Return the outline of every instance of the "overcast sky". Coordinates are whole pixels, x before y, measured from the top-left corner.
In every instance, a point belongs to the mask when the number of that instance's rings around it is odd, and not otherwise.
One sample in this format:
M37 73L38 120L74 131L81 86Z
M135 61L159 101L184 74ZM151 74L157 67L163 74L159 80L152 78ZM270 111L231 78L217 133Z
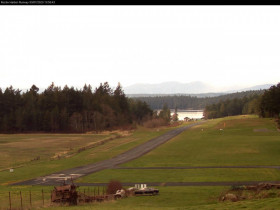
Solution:
M30 88L32 84L45 88L53 82L62 88L65 84L80 88L86 83L95 86L102 82L108 81L111 86L116 86L119 81L124 87L136 83L158 83L168 81L176 81L184 83L195 81L200 81L219 86L250 86L268 83L277 84L280 80L280 6L274 6L39 6L2 6L0 10L0 87Z

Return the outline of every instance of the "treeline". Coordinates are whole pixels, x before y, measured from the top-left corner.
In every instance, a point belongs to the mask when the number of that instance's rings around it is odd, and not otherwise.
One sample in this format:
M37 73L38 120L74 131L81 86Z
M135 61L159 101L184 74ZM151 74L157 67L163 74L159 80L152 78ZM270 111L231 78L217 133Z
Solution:
M246 96L240 99L237 98L230 100L221 101L218 103L206 106L204 110L204 116L206 119L213 118L217 118L227 116L237 115L244 114L256 114L262 117L269 117L276 118L279 124L280 112L280 82L278 85L270 87L267 91L266 89L262 95L255 94L249 97Z
M31 132L81 132L106 130L115 128L129 126L134 122L141 123L152 116L153 112L146 103L141 101L127 98L124 93L120 85L113 90L106 81L93 91L91 85L86 85L80 90L66 86L63 88L56 86L53 83L46 89L42 93L38 93L39 89L34 85L27 91L23 93L20 89L15 89L11 86L2 91L0 88L0 133Z
M245 114L258 114L259 112L259 107L261 95L254 95L250 97L244 97L240 99L236 98L230 100L230 99L206 106L204 110L204 118L207 119L218 118L228 116L238 115Z
M265 91L265 92L262 96L260 103L259 114L262 117L273 117L278 119L279 121L280 115L280 83L278 83L278 84L269 88L269 90Z
M241 99L246 97L249 98L257 96L255 95L260 95L264 93L264 90L260 90L256 91L247 91L235 93L213 97L205 97L203 98L195 96L177 96L179 95L171 96L165 96L143 97L136 97L134 98L145 102L152 108L150 109L162 109L163 105L163 104L167 104L167 106L171 109L175 109L176 107L179 109L203 109L208 105L209 105L221 102L219 101L224 101L234 99Z

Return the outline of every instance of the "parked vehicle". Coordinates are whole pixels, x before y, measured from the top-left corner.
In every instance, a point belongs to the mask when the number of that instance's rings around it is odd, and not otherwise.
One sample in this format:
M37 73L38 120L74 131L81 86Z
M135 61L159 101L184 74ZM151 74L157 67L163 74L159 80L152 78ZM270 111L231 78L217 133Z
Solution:
M135 187L134 187L127 189L131 192L133 193L131 194L138 195L155 195L159 194L159 190L155 188L147 187L147 185L145 184L136 184Z
M115 194L114 193L114 198L117 199L123 198L126 197L126 193L124 189L120 189L122 190L117 190Z

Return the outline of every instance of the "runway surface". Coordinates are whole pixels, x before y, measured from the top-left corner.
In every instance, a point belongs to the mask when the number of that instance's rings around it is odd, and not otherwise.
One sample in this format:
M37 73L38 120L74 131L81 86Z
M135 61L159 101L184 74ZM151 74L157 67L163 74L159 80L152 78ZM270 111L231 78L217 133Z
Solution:
M71 182L71 178L74 180L80 177L100 171L106 169L114 168L119 165L140 157L144 155L164 143L178 135L184 131L192 127L200 124L205 121L201 121L199 122L182 127L174 129L160 136L150 140L129 150L110 159L90 164L61 171L48 175L29 180L13 184L14 185L60 185L64 180L67 184Z

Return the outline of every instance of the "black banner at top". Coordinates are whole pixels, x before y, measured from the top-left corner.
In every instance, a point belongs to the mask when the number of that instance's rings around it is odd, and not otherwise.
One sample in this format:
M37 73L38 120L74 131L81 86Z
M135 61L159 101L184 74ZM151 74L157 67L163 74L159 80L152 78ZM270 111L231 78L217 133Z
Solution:
M245 0L174 0L170 1L150 0L98 0L41 0L38 1L34 0L0 0L0 5L16 5L20 6L37 5L45 6L50 5L50 6L59 5L279 5L279 3L274 0L259 1Z

